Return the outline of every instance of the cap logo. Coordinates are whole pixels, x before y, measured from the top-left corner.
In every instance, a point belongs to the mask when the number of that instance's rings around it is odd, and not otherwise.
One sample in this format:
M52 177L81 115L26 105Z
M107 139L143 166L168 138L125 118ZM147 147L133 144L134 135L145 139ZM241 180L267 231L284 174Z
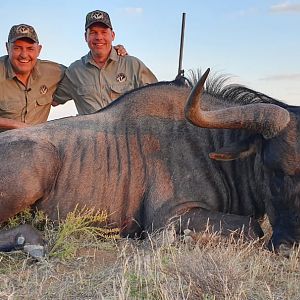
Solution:
M21 34L28 34L30 32L29 28L23 25L21 25L17 27L16 32L16 33Z
M120 83L125 82L127 79L126 75L124 73L120 73L116 76L116 80Z
M42 85L40 88L40 94L45 95L47 93L48 89L46 85Z
M102 12L94 12L92 13L90 18L96 20L102 20L104 17Z

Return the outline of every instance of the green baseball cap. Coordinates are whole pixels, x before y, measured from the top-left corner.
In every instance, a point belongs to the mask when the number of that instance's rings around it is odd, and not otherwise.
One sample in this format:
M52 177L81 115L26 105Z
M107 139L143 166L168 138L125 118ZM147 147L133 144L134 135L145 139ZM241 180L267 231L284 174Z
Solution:
M108 27L108 28L112 29L112 27L109 15L106 12L98 10L94 10L96 11L89 12L86 17L85 28L85 30L93 24L96 23L101 23Z
M35 30L32 26L25 24L18 24L20 25L15 25L11 27L8 37L8 42L14 42L19 39L24 38L28 38L37 43L39 43L38 37Z

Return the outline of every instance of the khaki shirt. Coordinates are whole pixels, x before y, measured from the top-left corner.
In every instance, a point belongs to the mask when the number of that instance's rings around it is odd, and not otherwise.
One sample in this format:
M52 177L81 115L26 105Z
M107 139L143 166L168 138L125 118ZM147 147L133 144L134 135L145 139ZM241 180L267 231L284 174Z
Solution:
M54 95L54 100L59 103L62 104L69 100L73 99L77 108L79 114L88 114L97 111L106 106L121 95L128 91L147 84L158 82L153 73L138 59L129 55L122 57L117 55L116 51L113 47L111 53L105 65L101 68L94 62L90 53L70 65L67 69L64 77Z
M26 87L18 80L7 55L0 58L0 117L17 120L29 124L37 124L47 121L50 110L54 92L59 82L63 77L65 66L52 62L39 59L30 76L27 87Z

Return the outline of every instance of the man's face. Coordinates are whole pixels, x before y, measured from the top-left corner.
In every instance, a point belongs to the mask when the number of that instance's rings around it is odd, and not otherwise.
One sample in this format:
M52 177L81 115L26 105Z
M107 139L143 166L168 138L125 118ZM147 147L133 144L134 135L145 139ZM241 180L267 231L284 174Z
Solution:
M114 40L115 36L114 32L109 28L105 26L100 23L95 23L88 28L85 35L85 38L92 53L93 57L108 57L109 54L111 50L113 40Z
M9 58L14 70L17 75L26 75L30 74L36 63L41 50L41 45L38 44L29 39L26 38L7 43L6 45Z

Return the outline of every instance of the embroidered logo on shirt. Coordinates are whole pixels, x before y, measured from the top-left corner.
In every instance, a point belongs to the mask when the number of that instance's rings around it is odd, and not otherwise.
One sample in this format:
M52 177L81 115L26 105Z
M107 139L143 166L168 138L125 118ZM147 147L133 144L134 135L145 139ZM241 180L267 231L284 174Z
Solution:
M47 93L48 89L46 85L42 85L40 88L40 94L45 95Z
M121 83L126 81L127 79L126 75L124 73L120 73L116 76L116 80Z

